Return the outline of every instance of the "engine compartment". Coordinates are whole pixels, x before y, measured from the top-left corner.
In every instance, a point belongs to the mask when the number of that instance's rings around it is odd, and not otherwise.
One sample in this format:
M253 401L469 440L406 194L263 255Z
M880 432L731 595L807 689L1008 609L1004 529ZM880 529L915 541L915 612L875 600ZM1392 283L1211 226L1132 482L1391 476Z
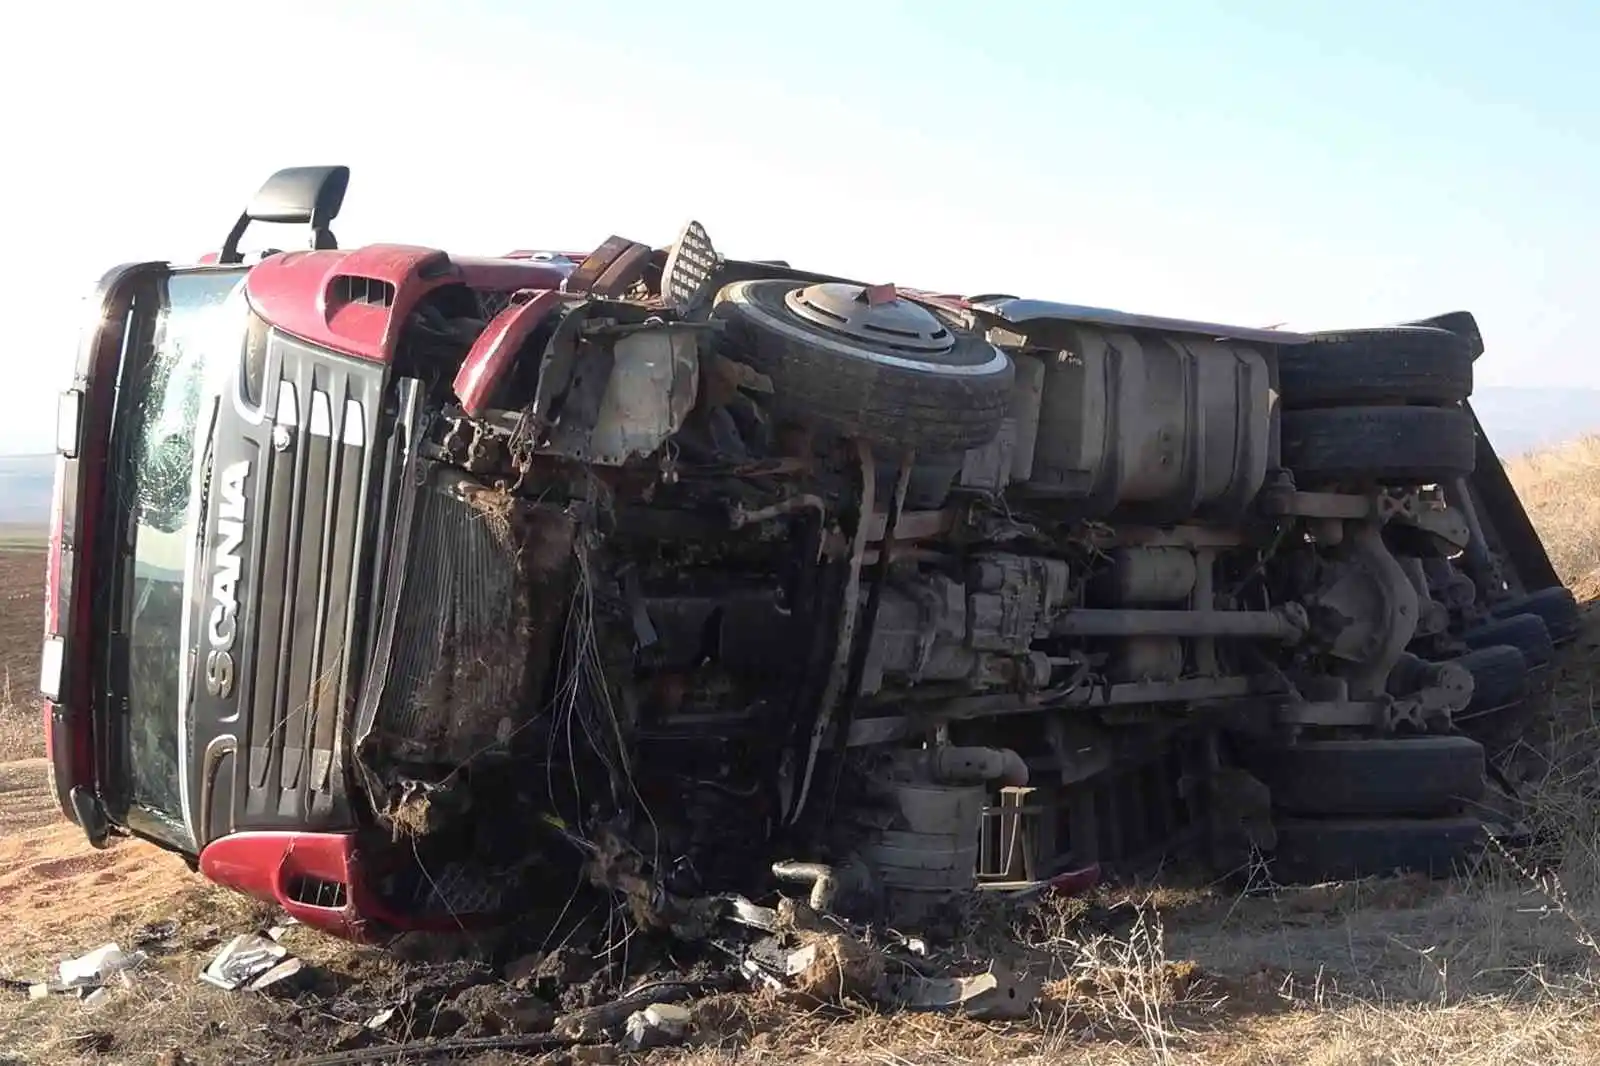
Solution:
M352 732L375 837L410 848L432 873L388 890L427 910L492 912L548 889L563 864L632 901L636 920L672 929L694 921L696 900L798 881L832 910L906 919L973 885L1028 883L1092 865L1128 870L1186 855L1226 872L1275 851L1280 821L1260 764L1308 744L1449 734L1474 704L1470 635L1522 589L1486 571L1495 556L1472 513L1471 462L1423 468L1402 442L1365 467L1326 461L1315 434L1353 411L1472 427L1462 404L1284 406L1281 346L1250 338L998 312L992 305L721 258L697 224L665 251L614 238L570 271L561 291L438 290L410 314L395 368L419 431L407 476L417 489L398 536L378 655Z

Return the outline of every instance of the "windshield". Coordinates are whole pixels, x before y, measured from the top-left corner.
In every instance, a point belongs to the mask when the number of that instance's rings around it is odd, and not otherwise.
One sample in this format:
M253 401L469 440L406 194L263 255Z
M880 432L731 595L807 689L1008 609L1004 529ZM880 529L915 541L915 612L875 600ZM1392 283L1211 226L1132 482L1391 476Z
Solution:
M130 816L147 815L157 823L145 829L179 847L193 842L193 833L185 824L183 773L188 738L181 735L182 706L188 683L185 578L201 517L201 471L214 403L229 373L237 373L242 349L244 311L231 297L243 275L238 271L174 274L164 284L150 345L141 360L136 352L122 391L122 465L116 483L128 522L120 588L127 598L120 616L127 652L124 785Z

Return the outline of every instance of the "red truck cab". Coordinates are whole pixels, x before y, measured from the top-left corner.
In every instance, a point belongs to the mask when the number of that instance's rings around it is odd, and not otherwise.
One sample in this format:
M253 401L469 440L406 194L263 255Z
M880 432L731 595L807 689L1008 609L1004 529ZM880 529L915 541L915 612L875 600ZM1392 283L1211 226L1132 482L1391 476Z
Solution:
M390 389L400 322L422 296L447 284L503 291L558 288L574 262L556 253L519 253L501 260L453 261L435 250L388 246L341 252L327 228L344 198L346 167L284 170L264 186L218 252L196 267L150 262L125 265L105 275L91 297L73 384L61 397L41 688L54 792L61 809L99 847L114 833L133 834L179 854L213 880L278 903L303 921L359 937L375 923L398 927L430 924L428 914L386 905L360 846L361 820L350 804L349 730L376 621L374 603L397 501L396 475L413 445L405 405ZM312 250L267 254L246 265L237 243L251 221L309 225Z

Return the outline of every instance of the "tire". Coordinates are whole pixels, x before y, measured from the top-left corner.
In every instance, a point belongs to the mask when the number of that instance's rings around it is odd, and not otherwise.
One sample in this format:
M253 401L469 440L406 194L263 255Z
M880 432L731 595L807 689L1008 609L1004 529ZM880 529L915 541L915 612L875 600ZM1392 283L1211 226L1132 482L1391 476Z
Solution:
M1394 402L1441 405L1457 404L1471 396L1473 378L1473 356L1468 341L1444 329L1421 327L1399 327L1316 334L1311 342L1279 349L1280 390L1286 408Z
M991 442L1001 429L1015 372L1009 357L979 337L958 333L950 350L939 352L897 350L831 332L793 314L785 303L786 294L806 284L782 279L735 282L719 292L715 314L728 324L729 355L770 377L774 386L772 403L778 414L883 445L935 453L962 452Z
M1320 882L1415 872L1434 877L1446 877L1470 861L1488 839L1483 823L1473 816L1433 819L1363 820L1355 819L1283 819L1276 824L1277 844L1271 868L1279 882Z
M1487 757L1492 761L1501 757L1525 735L1527 724L1538 706L1531 698L1531 679L1526 660L1518 649L1508 646L1492 646L1471 652L1454 660L1468 668L1474 679L1474 691L1472 701L1465 710L1453 716L1453 724L1459 732L1483 745Z
M1478 649L1452 660L1469 670L1475 682L1472 699L1466 710L1455 716L1456 723L1462 723L1520 703L1529 693L1528 663L1521 649L1508 645L1496 645Z
M1486 349L1482 336L1474 315L1466 311L1454 311L1400 324L1411 327L1431 327L1445 330L1459 336L1468 347L1474 359L1482 355Z
M1524 614L1537 615L1544 621L1550 636L1555 643L1560 644L1575 637L1581 627L1581 613L1573 593L1565 587L1551 587L1491 606L1491 615L1498 619Z
M1282 459L1300 482L1372 482L1388 484L1433 484L1471 475L1475 465L1476 443L1472 417L1465 410L1422 407L1346 407L1283 412L1282 419Z
M1463 634L1462 639L1469 649L1478 650L1500 645L1508 645L1517 649L1523 654L1530 669L1549 665L1554 659L1554 643L1542 618L1532 614L1520 614L1508 618L1494 619Z
M1485 756L1482 747L1470 738L1459 736L1428 736L1402 739L1334 740L1304 742L1263 752L1259 764L1249 767L1270 789L1275 809L1294 815L1345 816L1432 815L1458 812L1462 802L1479 799L1485 791Z

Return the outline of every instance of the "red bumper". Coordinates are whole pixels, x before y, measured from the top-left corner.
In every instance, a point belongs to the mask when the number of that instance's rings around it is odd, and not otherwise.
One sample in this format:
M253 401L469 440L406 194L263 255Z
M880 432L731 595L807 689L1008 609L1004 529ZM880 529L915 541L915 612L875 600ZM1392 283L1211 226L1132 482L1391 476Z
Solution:
M276 905L302 923L351 940L372 941L405 931L452 931L462 929L462 922L454 916L407 913L395 910L373 887L376 879L373 864L365 861L353 834L301 832L242 832L218 839L205 847L198 860L202 874L213 882Z

